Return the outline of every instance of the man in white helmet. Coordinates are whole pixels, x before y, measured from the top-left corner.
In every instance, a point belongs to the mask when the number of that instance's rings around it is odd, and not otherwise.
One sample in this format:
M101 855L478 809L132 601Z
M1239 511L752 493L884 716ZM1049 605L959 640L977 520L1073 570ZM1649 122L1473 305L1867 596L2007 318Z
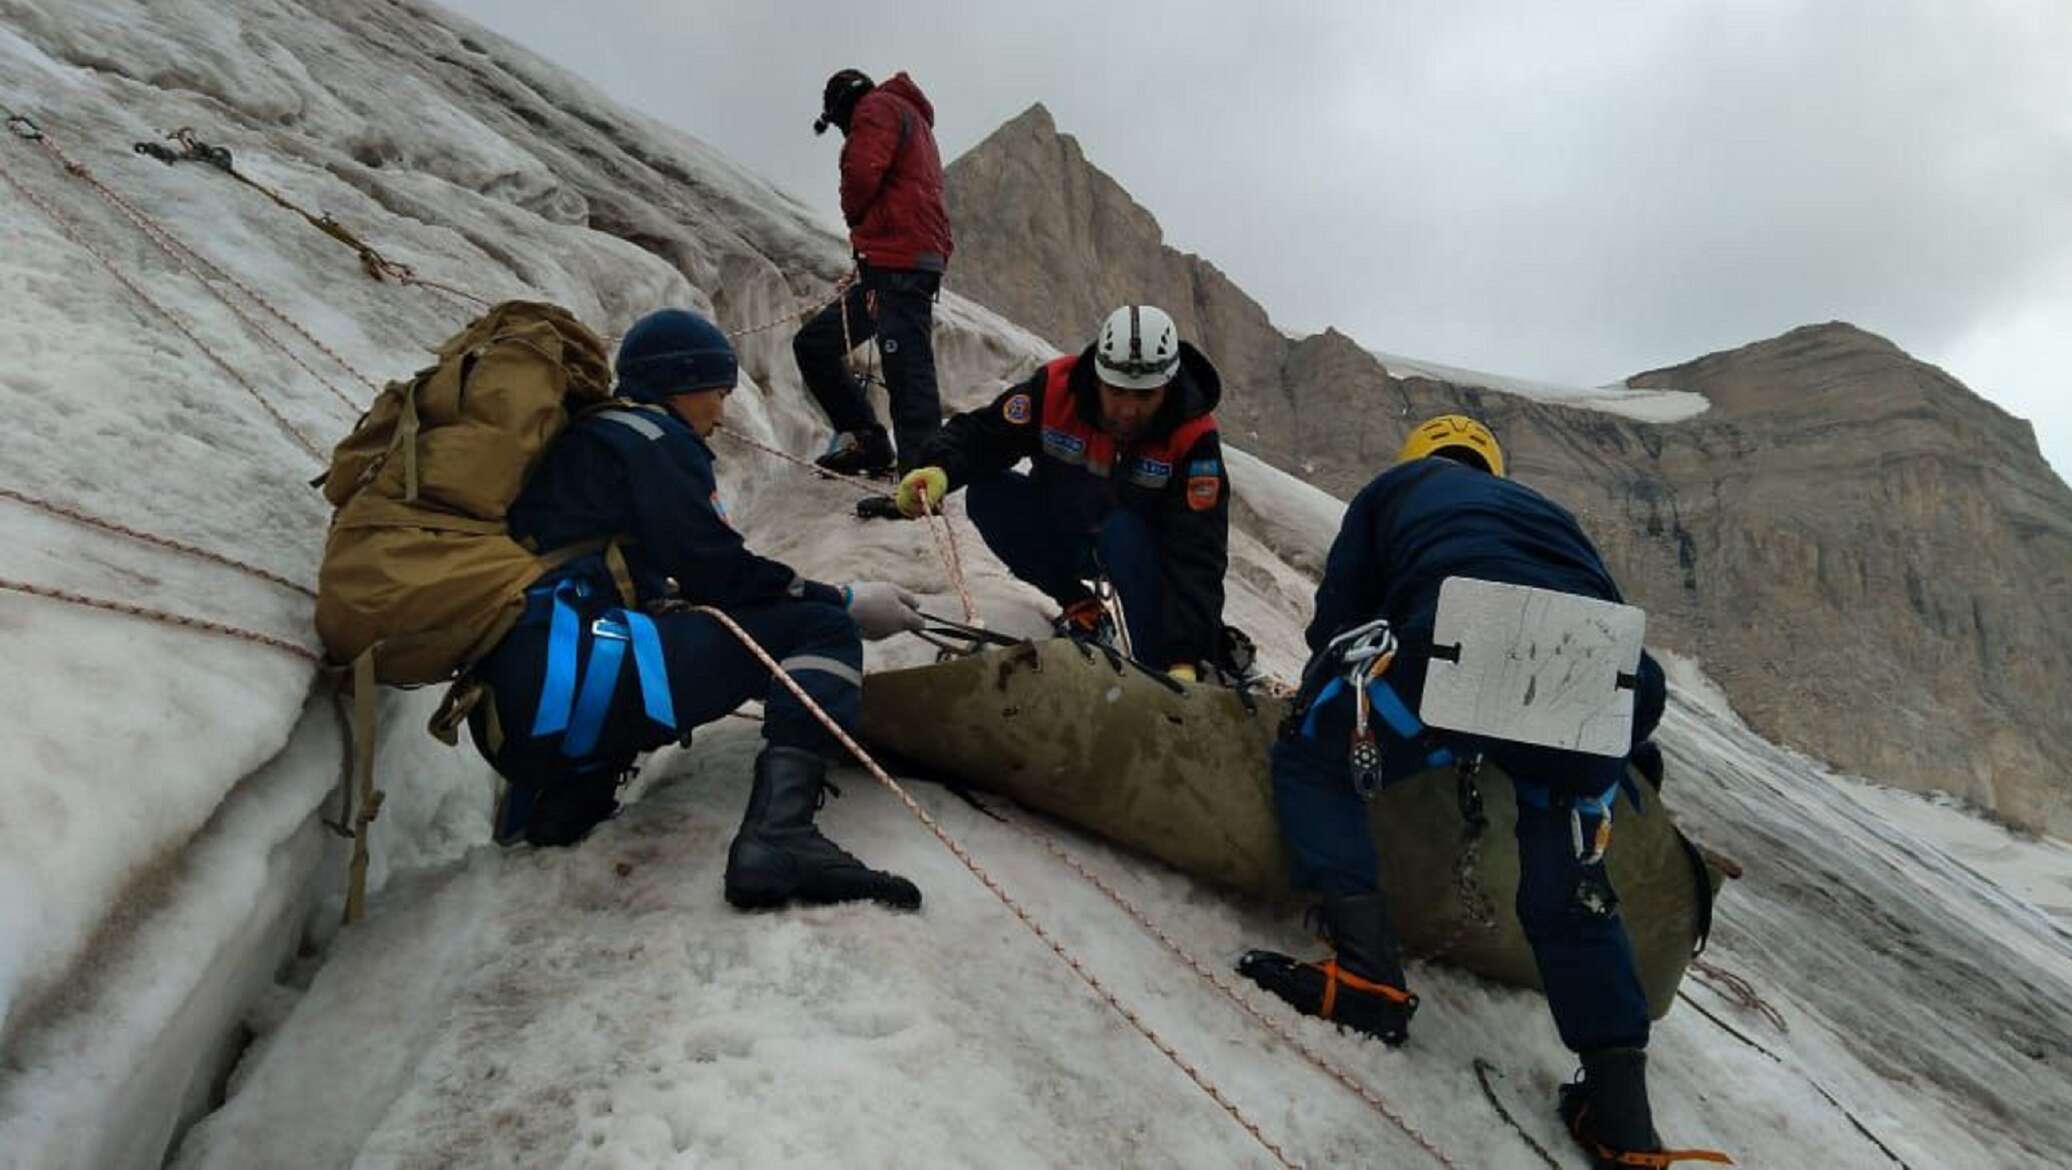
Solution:
M968 512L989 546L1017 577L1037 586L1061 606L1060 633L1111 643L1114 632L1087 581L1105 576L1121 597L1133 656L1189 681L1218 657L1227 555L1228 486L1213 409L1221 395L1220 379L1209 359L1179 336L1170 315L1151 305L1125 305L1108 316L1094 342L1079 354L1054 360L983 408L959 414L924 448L894 497L899 511L910 518L938 506L946 493L968 487ZM1025 457L1033 462L1028 474L1010 470Z

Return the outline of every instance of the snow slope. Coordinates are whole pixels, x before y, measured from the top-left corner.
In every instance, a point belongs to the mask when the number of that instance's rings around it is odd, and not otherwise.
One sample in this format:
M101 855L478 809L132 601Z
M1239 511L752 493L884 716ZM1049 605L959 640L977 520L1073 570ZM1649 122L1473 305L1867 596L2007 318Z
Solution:
M1645 422L1672 423L1695 417L1709 409L1709 402L1702 394L1686 391L1633 387L1620 384L1589 387L1492 374L1372 350L1368 351L1396 378L1422 378L1484 388L1562 405L1611 413Z
M445 749L420 731L435 695L385 698L373 916L335 937L341 848L318 821L340 775L340 725L309 663L282 650L0 592L0 987L0 1168L99 1167L193 1166L1266 1165L1261 1147L1087 992L881 790L855 773L825 816L837 840L920 881L931 900L917 917L856 908L741 917L720 904L716 869L742 800L755 725L728 719L649 767L647 798L577 851L503 853L484 846L493 779L471 753ZM691 304L740 329L768 325L824 296L845 252L794 203L684 134L612 107L587 86L466 22L400 3L0 1L0 104L31 115L91 171L377 379L406 374L467 312L437 292L372 281L337 243L216 171L144 160L128 146L184 124L235 150L242 171L339 220L418 273L489 294L554 298L610 332L657 304ZM1682 1008L1658 1032L1660 1116L1672 1138L1724 1142L1753 1165L1886 1165L1805 1081L1814 1077L1914 1166L2018 1164L2067 1146L2068 976L2063 847L1992 838L1989 826L1840 780L1753 737L1690 678L1665 727L1674 802L1697 833L1750 866L1724 901L1712 959L1753 979L1790 1025L1785 1034L1691 986L1692 998L1782 1058L1780 1065ZM4 173L78 225L76 242L10 187L0 203L0 485L310 580L326 519L299 433L328 445L370 393L349 372L253 311L349 401L272 347L33 144L0 138ZM927 788L919 797L1128 1001L1303 1163L1415 1162L1417 1147L1181 970L1134 924L1015 831ZM1558 1145L1543 1106L1568 1065L1537 998L1433 967L1415 973L1426 1004L1413 1046L1395 1054L1295 1021L1464 1165L1539 1164L1483 1102L1469 1062L1489 1057L1541 1142ZM151 605L308 645L307 600L293 590L0 498L0 577ZM754 545L826 580L889 576L955 614L922 528L850 520L852 493L722 441L723 483ZM1290 477L1233 452L1238 507L1228 617L1257 636L1271 670L1293 673L1310 588L1340 506ZM1305 946L1297 924L1063 833L1187 946L1219 965L1252 942ZM1049 351L986 310L946 296L937 336L947 397L969 405ZM802 453L826 437L795 381L782 327L746 333L733 425ZM1040 631L1041 598L1008 578L958 518L975 596L995 628ZM90 244L252 383L249 392L97 263ZM925 646L873 646L872 666L922 659Z

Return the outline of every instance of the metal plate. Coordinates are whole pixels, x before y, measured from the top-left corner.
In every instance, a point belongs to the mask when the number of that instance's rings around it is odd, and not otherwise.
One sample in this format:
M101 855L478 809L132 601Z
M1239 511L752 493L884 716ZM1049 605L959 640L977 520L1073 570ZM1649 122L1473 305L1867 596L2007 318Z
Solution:
M1633 677L1639 663L1647 615L1635 607L1525 586L1454 577L1442 583L1434 633L1434 649L1423 694L1420 716L1431 727L1620 758L1629 752L1635 701Z

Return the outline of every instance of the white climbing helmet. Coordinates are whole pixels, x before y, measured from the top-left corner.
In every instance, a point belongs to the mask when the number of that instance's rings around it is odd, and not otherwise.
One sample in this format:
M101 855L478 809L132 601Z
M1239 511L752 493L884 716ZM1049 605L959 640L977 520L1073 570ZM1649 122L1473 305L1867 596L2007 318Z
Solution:
M1095 347L1096 368L1101 380L1117 388L1145 390L1167 385L1179 368L1180 354L1177 329L1170 315L1151 305L1125 305L1107 316Z

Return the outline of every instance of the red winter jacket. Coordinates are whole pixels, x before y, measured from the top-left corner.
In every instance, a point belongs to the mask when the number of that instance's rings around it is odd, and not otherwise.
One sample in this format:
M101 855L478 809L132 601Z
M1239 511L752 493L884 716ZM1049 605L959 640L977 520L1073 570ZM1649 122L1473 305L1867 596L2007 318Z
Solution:
M932 132L933 106L903 71L856 100L841 155L841 203L854 251L863 262L878 268L943 272L954 246L944 203L944 180L938 148Z

